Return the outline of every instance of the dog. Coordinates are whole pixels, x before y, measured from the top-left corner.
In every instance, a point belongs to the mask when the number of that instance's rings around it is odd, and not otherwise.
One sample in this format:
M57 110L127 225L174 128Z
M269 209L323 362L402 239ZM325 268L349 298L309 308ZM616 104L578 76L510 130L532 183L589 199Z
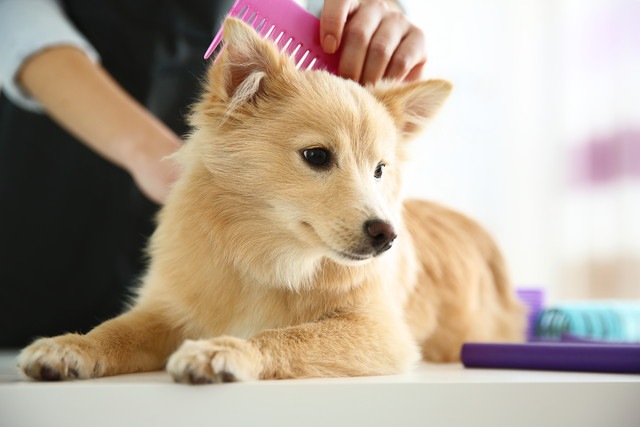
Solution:
M26 376L38 380L80 379L166 369L175 381L194 384L271 379L399 374L411 368L420 358L435 362L458 361L463 341L518 341L524 338L524 311L511 288L499 249L486 232L473 220L432 202L401 199L402 171L410 140L422 130L448 96L452 86L442 79L408 83L385 81L366 88L323 71L297 70L293 61L241 21L230 19L224 25L225 47L208 71L204 92L189 116L193 131L176 155L182 171L159 214L157 228L149 243L149 266L130 309L83 335L72 334L38 339L20 353L17 365Z

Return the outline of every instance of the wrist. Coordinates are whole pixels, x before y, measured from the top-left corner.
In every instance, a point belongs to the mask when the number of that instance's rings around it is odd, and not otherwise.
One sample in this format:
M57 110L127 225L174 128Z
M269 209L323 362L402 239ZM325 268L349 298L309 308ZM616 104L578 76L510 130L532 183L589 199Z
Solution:
M130 136L127 140L122 142L120 158L122 166L134 177L138 175L143 171L147 169L150 163L157 162L176 151L180 146L180 138L168 129L163 124L159 123L149 129L140 131Z

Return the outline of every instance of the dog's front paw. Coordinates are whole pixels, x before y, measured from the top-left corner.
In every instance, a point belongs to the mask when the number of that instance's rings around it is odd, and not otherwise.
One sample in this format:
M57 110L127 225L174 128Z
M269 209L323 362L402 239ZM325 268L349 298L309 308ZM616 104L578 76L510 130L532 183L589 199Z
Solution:
M263 365L261 352L247 340L225 336L216 338L203 340L186 340L182 345L170 358L167 364L167 370L172 376L176 382L198 384L258 380Z
M71 334L50 338L41 338L22 350L18 358L18 366L21 372L28 377L38 380L52 381L91 378L101 376L102 367L97 358L92 355L93 352L83 336Z

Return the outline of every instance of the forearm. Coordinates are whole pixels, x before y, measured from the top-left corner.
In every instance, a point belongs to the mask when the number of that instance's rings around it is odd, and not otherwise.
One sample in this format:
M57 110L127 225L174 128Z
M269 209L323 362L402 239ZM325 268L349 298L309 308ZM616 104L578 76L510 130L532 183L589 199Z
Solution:
M105 158L131 172L135 168L141 154L152 143L178 147L178 139L165 125L149 113L118 85L103 68L93 62L78 48L61 46L45 50L35 55L24 64L18 75L18 81L27 92L41 103L49 115L78 139Z
M28 59L45 50L54 46L73 46L83 51L94 63L100 61L100 56L91 44L75 27L65 14L63 7L57 0L0 0L0 62L0 76L2 76L2 91L13 104L28 111L40 114L43 110L41 104L26 93L17 81L18 72Z

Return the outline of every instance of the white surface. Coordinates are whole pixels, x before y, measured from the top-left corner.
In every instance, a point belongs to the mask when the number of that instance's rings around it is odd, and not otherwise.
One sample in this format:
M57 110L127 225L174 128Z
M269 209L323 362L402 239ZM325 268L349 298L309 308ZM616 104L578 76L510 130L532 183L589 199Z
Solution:
M267 381L250 383L191 386L174 384L165 373L148 373L73 382L39 383L21 380L15 369L15 353L0 353L0 427L37 426L155 426L332 426L500 426L521 427L580 426L627 427L640 426L640 376L578 373L492 370L468 370L459 365L422 365L406 375L379 377Z

